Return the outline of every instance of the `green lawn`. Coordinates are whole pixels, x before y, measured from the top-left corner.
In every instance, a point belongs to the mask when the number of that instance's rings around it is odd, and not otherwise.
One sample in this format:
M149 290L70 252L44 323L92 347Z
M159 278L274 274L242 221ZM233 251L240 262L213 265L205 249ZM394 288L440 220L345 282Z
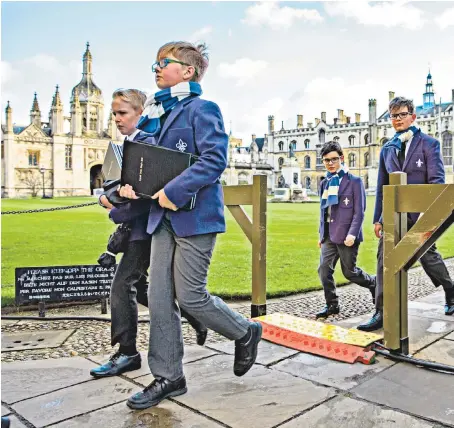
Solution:
M98 257L105 249L108 236L115 228L101 208L96 205L72 210L40 213L2 216L2 305L12 304L14 297L14 267L90 264L95 264ZM317 246L318 204L268 204L268 213L267 286L269 296L283 295L295 292L320 288L317 272L319 250ZM226 297L239 297L249 295L251 287L251 245L227 211L227 233L219 235L209 275L209 290L215 294ZM369 198L365 222L365 240L360 249L359 266L374 274L377 241L373 234L371 222L374 198ZM74 198L43 200L2 200L2 211L42 208L92 202L93 198ZM444 258L454 256L454 229L451 228L437 244ZM336 277L339 282L346 282L339 268Z

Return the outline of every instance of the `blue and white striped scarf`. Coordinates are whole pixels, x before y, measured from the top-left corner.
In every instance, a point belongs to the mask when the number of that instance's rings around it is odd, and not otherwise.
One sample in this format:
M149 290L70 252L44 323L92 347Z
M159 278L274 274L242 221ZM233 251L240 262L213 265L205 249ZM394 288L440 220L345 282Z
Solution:
M324 209L332 205L337 205L339 201L338 196L340 180L343 177L348 173L348 169L346 166L342 165L340 170L335 173L328 173L326 179L328 182L328 187L324 191L322 195L321 204L321 208Z
M414 126L411 126L411 127L404 131L396 132L392 139L385 144L384 147L393 147L399 151L400 151L402 146L402 142L405 142L410 140L416 132L420 131L420 129Z
M141 117L137 125L137 128L153 135L158 134L160 130L160 117L169 112L175 107L178 102L190 96L199 96L203 93L199 83L190 81L192 82L183 82L169 88L159 91L148 97L145 103L145 107Z

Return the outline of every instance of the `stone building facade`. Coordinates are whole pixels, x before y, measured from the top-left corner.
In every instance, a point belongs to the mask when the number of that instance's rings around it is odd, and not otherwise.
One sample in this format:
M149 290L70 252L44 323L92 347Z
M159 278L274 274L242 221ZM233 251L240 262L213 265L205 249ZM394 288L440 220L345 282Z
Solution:
M9 102L5 110L6 120L2 125L1 158L2 174L1 181L2 197L18 197L41 194L43 181L46 196L90 195L94 188L100 188L102 183L101 167L109 141L120 141L121 137L117 130L112 113L105 128L103 93L93 81L93 59L88 42L83 57L83 72L81 81L72 89L69 116L65 116L57 85L47 122L43 121L36 92L30 113L30 124L23 126L13 125L13 109ZM64 131L69 128L69 132Z

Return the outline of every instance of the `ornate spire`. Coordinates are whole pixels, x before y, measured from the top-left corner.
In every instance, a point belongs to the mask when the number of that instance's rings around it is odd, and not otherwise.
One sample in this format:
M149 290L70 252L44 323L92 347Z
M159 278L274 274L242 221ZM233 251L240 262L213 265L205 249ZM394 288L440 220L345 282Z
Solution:
M7 104L5 111L7 114L12 112L12 108L10 106L10 102L8 99Z
M92 55L89 49L89 42L87 42L86 46L86 50L83 57L83 74L86 75L91 75L92 71Z
M56 91L54 95L52 103L52 107L61 107L62 105L62 103L60 97L59 91L59 87L60 86L56 85Z
M32 107L31 112L40 112L39 106L37 98L37 94L35 91L34 96L34 98Z
M433 87L432 76L430 72L430 68L426 79L425 92L423 95L423 108L425 109L434 107L435 103L434 92Z

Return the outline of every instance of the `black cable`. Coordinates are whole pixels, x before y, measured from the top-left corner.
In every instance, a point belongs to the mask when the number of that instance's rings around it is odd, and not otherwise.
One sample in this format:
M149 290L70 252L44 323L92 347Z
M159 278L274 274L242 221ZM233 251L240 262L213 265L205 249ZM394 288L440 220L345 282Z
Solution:
M378 354L388 357L390 359L397 360L397 361L410 363L428 369L438 371L442 371L442 372L454 374L454 366L447 365L439 363L436 363L424 360L419 359L409 356L398 353L394 353L387 350L382 350L375 348L371 349Z

